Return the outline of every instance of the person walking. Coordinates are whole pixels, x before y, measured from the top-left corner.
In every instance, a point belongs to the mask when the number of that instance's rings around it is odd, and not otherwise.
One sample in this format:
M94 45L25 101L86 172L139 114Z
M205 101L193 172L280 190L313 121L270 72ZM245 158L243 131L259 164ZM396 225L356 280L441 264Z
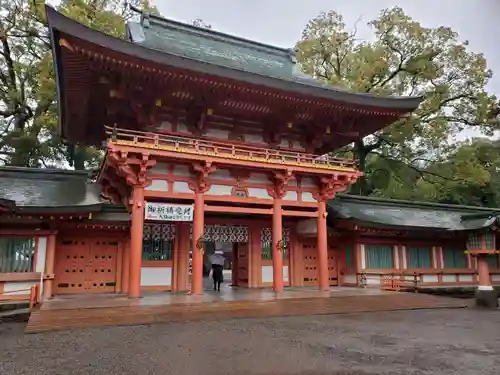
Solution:
M216 250L210 258L212 270L211 270L213 281L214 287L214 291L220 291L220 287L223 281L223 271L225 260L224 253L220 250Z

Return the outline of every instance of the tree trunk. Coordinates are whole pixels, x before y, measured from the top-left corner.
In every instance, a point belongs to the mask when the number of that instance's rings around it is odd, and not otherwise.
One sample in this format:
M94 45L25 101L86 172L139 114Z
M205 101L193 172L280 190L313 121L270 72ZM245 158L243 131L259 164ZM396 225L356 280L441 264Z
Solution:
M368 153L367 147L364 143L363 138L355 142L353 151L356 163L356 166L359 171L363 172L363 174L352 186L351 190L352 194L364 196L369 195L370 191L367 181L366 177L364 174L366 170L366 161Z
M83 147L76 145L75 148L73 158L73 166L75 170L85 170L85 166L84 163L86 159L86 149Z

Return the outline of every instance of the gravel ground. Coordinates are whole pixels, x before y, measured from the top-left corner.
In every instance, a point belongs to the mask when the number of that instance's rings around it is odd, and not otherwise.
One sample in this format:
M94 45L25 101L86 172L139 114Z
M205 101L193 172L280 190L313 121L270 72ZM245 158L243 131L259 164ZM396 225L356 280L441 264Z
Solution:
M458 374L463 375L500 374L500 311L485 311L473 309L438 310L264 319L251 319L144 326L88 329L32 335L23 335L24 324L12 323L0 324L0 375L98 374L126 374L239 375L266 374L270 375L399 374Z

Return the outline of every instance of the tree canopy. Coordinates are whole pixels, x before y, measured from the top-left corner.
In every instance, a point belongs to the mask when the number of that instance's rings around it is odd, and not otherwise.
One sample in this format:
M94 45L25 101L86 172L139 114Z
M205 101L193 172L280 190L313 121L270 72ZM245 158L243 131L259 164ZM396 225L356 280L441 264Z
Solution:
M499 142L484 137L458 143L451 140L464 129L472 129L485 136L492 136L500 127L498 115L500 106L496 97L487 92L486 86L492 74L483 55L470 50L467 41L461 41L457 33L447 27L427 28L411 18L399 6L381 11L378 17L367 24L373 32L373 41L358 40L356 25L348 27L340 14L333 11L321 13L307 24L297 45L299 63L305 72L324 82L353 91L397 96L422 95L424 100L420 107L410 116L337 152L354 157L365 176L354 187L350 193L395 198L491 206L500 206L499 173L500 169ZM35 167L70 166L77 169L91 168L98 165L102 151L93 148L64 144L57 134L57 102L50 41L48 37L44 9L45 2L38 0L9 0L0 3L0 164ZM57 8L64 14L90 27L114 36L124 37L125 21L133 15L128 5L158 13L148 0L61 0ZM195 26L211 28L202 19L194 20Z
M56 88L52 60L51 48L46 25L44 5L46 1L34 0L11 0L0 2L0 72L0 162L11 165L34 167L63 166L68 163L78 169L94 166L99 162L100 150L63 144L57 135L57 117ZM123 36L125 31L125 22L132 14L128 5L133 5L153 12L157 10L151 7L148 0L61 0L58 10L83 24L114 36Z
M416 176L423 181L433 181L437 178L434 164L443 165L449 156L457 154L457 145L450 142L451 138L464 129L472 128L486 135L491 135L500 127L496 113L498 106L497 98L486 91L485 87L493 73L487 66L485 56L468 50L468 42L460 41L457 33L447 27L427 28L404 13L403 9L395 7L380 12L378 18L367 23L374 35L374 41L362 41L357 39L356 25L351 29L347 28L341 15L333 11L321 13L307 24L297 45L298 60L305 72L332 85L359 92L401 96L424 96L424 101L410 117L359 141L343 151L353 153L359 168L366 174L354 188L353 193L365 195L374 194L391 197L397 197L406 194L399 190L413 190ZM417 198L432 199L428 194ZM460 176L451 176L455 181Z

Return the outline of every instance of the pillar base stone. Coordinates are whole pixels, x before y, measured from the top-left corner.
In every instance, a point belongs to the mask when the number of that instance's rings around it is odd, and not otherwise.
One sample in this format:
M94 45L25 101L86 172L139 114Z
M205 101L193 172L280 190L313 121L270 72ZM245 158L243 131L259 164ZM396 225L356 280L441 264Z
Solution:
M476 290L475 296L476 302L476 306L478 307L492 309L498 308L499 306L498 298L499 298L498 292L495 290Z

